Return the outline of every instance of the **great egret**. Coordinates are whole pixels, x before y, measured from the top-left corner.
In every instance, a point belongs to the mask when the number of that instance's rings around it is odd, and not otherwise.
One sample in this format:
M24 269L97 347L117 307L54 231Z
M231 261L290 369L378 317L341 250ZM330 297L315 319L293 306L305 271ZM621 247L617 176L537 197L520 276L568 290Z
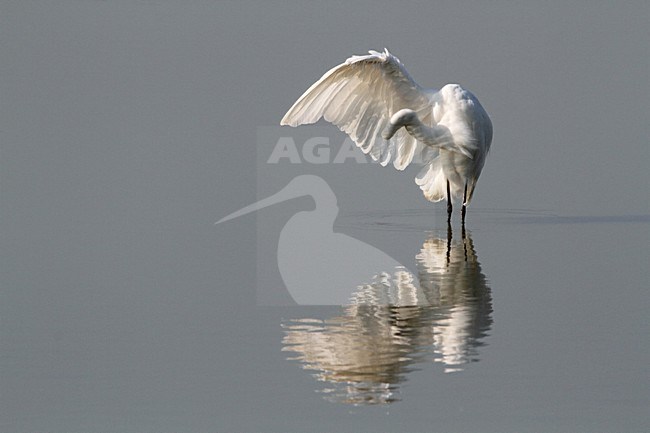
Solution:
M399 59L386 50L382 53L370 50L368 55L353 56L327 72L298 99L281 120L281 125L295 126L315 123L322 117L349 135L361 150L383 166L392 161L395 168L401 171L414 161L424 165L415 180L422 190L426 199L435 202L447 199L448 223L451 219L453 199L462 198L462 221L465 221L466 207L470 202L492 141L492 124L488 115L474 95L457 84L447 84L440 91L422 88L412 79Z

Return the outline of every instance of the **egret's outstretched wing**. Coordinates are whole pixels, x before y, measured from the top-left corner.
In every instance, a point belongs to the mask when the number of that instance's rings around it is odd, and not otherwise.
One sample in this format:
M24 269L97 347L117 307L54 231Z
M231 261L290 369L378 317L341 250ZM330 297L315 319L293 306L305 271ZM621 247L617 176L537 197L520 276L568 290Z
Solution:
M387 125L392 114L405 107L414 110L422 122L430 127L433 123L432 98L434 91L423 90L410 76L399 59L386 50L382 53L370 50L368 55L350 57L346 62L328 71L300 97L282 119L281 125L295 126L314 123L322 117L349 135L361 150L385 166L392 160L397 169L404 169L416 157L422 160L429 160L437 150L424 146L402 128L388 141L383 139L381 134Z

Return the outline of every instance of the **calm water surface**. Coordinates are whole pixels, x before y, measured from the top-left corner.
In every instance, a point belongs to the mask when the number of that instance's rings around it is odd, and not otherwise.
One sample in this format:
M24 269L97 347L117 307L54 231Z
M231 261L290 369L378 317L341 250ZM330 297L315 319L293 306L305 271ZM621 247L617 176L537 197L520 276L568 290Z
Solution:
M429 233L416 257L417 271L415 275L403 268L377 275L373 283L359 286L352 294L349 306L342 307L339 315L323 319L311 318L292 319L283 324L286 334L283 340L283 351L296 353L292 359L301 361L305 369L313 370L316 379L325 383L325 387L320 390L329 401L356 404L386 404L399 400L400 385L421 362L435 362L441 364L443 373L462 372L466 364L479 360L479 350L489 332L492 321L491 291L475 252L470 234L463 231L460 239L454 239L451 229L443 239Z
M152 431L320 432L324 431L609 432L647 431L650 382L647 367L650 358L647 248L650 224L648 216L626 216L565 218L542 212L471 209L466 231L455 225L449 233L442 216L419 210L341 215L334 229L376 246L397 258L406 267L388 270L371 281L352 289L350 306L259 306L254 294L265 287L245 270L255 255L248 222L234 223L227 235L243 241L229 244L230 256L220 256L218 273L214 273L215 258L204 254L221 236L210 223L205 229L151 237L146 230L135 237L127 254L161 259L132 266L117 256L82 249L60 274L49 268L12 279L26 283L6 291L3 318L3 431ZM97 242L111 242L116 233L108 229L93 234ZM177 255L179 245L193 245L185 257ZM13 247L27 249L28 234ZM54 263L67 257L46 255ZM110 273L105 263L112 260L115 266Z
M384 247L386 251L399 251L399 245L412 246L411 262L414 272L401 268L377 276L371 284L361 285L352 292L351 305L338 308L293 307L281 313L282 341L277 343L293 370L291 385L301 389L296 398L311 403L305 410L340 414L331 425L361 425L387 431L397 427L396 420L407 417L410 431L584 431L643 431L648 425L649 384L646 365L650 352L646 336L650 329L645 312L649 304L646 248L650 218L645 215L591 217L564 217L541 211L475 209L466 231L459 227L425 230L432 217L429 212L415 210L362 213L340 216L337 229Z

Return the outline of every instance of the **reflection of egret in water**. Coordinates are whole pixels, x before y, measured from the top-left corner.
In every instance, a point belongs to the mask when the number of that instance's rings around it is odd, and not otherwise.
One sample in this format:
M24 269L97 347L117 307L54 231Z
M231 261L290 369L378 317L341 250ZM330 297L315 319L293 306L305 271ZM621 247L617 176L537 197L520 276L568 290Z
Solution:
M418 275L414 278L400 269L391 276L385 274L372 284L359 287L351 305L345 306L340 316L325 320L311 319L292 320L285 323L284 351L296 352L292 359L301 361L305 369L314 370L318 379L331 385L323 390L327 399L350 404L386 404L398 400L398 387L417 362L429 359L442 364L446 373L462 371L466 363L479 361L478 350L492 323L491 314L492 310L490 290L477 258L469 231L459 240L453 240L449 230L447 238L428 237L417 255ZM402 293L395 304L384 304L384 300L394 298L390 292Z
M336 196L325 180L315 175L300 175L291 180L281 191L244 208L221 219L217 224L233 219L251 212L301 196L312 196L316 205L314 210L299 212L292 216L280 232L277 252L278 268L286 288L294 300L301 305L337 305L348 304L353 291L358 284L370 281L382 270L400 268L399 262L373 246L347 235L334 232L333 225L339 211Z

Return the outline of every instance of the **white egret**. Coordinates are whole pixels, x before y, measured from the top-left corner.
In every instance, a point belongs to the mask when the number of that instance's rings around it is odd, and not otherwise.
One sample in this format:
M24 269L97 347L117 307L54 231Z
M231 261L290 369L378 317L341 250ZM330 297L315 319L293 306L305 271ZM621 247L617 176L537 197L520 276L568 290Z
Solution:
M414 161L424 166L415 179L427 200L435 202L447 199L448 222L451 218L453 199L462 199L462 221L465 221L466 207L470 202L492 141L492 123L486 112L474 95L457 84L448 84L439 90L422 88L412 79L399 59L386 50L382 53L370 50L368 55L353 56L327 72L298 99L281 120L281 125L295 126L314 123L323 118L348 134L360 149L384 166L392 161L395 168L401 171Z

